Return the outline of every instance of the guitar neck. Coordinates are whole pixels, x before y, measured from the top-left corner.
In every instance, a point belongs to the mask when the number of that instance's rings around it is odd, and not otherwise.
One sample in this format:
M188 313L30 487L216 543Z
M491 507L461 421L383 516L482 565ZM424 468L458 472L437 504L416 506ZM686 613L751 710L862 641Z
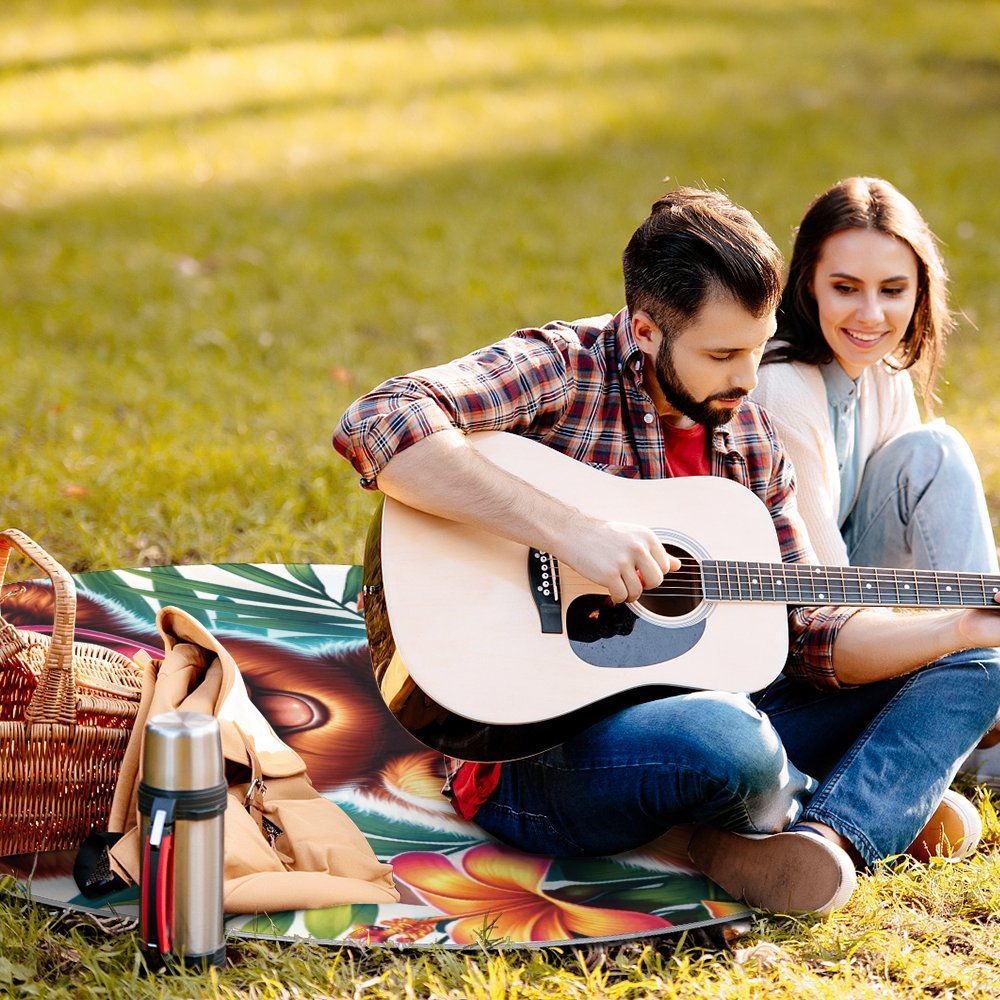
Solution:
M994 598L1000 590L1000 576L969 573L863 567L705 560L701 564L701 583L705 599L717 601L750 601L799 605L836 605L857 606L998 608Z

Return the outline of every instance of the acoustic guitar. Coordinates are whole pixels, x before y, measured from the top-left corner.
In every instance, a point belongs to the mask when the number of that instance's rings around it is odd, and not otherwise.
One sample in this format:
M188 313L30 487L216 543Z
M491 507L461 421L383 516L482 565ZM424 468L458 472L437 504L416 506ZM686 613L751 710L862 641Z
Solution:
M373 520L365 550L364 611L374 670L382 697L397 720L423 744L452 756L481 761L513 759L541 752L622 707L683 690L757 691L778 676L788 655L788 605L994 608L1000 577L976 574L783 563L772 519L761 499L741 485L715 476L636 481L609 475L518 435L490 432L470 435L469 442L492 462L596 518L648 524L682 566L631 604L612 605L607 592L544 552L409 507L386 497Z

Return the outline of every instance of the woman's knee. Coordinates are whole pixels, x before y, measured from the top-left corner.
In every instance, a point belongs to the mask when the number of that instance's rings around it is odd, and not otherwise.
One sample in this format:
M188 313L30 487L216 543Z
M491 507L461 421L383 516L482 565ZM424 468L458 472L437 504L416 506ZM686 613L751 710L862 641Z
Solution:
M943 475L953 484L955 476L968 476L978 485L980 479L978 469L970 447L960 433L941 419L906 432L890 440L869 458L869 464L873 469L884 465L912 482L931 483Z

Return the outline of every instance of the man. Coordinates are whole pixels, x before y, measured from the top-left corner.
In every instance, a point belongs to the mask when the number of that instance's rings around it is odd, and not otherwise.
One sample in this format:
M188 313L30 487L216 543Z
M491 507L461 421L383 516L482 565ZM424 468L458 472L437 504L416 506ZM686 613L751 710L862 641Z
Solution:
M770 910L827 912L847 901L856 883L855 868L904 851L920 834L965 756L994 722L1000 702L1000 657L989 646L1000 644L1000 616L988 611L943 611L903 617L885 609L790 609L790 653L783 677L755 697L717 692L681 693L624 709L544 754L498 765L456 763L447 788L458 811L508 843L536 853L603 855L637 847L679 822L698 824L690 849L694 861L729 892ZM764 346L773 333L781 280L781 253L751 215L718 193L681 189L660 198L623 253L626 308L616 315L522 331L461 360L388 381L354 403L338 425L333 444L358 470L363 483L420 510L466 523L547 552L604 588L615 602L634 600L680 566L646 525L599 522L490 463L466 442L467 431L502 430L521 434L611 473L638 478L712 474L736 480L756 492L770 510L785 562L812 559L796 509L792 472L764 412L747 399Z

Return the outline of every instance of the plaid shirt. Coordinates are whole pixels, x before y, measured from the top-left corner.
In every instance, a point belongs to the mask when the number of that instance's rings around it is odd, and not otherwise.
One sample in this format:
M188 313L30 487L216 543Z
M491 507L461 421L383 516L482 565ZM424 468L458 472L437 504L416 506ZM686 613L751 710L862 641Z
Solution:
M655 407L641 384L645 357L633 339L627 309L613 315L522 330L499 342L456 361L388 380L354 403L343 416L333 436L334 447L358 470L364 488L375 489L379 472L396 453L439 430L456 426L466 432L501 430L525 435L587 464L629 478L667 478L663 435ZM736 481L756 493L768 507L776 529L783 562L815 561L796 507L793 470L765 412L748 399L730 422L714 430L710 460L712 474ZM789 609L790 650L784 673L804 679L819 687L840 686L832 666L832 648L838 630L856 610L827 607Z

